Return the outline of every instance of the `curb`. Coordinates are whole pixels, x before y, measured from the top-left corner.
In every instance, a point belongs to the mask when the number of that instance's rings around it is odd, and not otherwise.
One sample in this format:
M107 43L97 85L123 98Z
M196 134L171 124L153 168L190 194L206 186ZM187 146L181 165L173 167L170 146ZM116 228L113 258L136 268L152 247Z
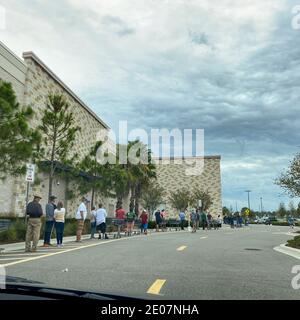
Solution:
M295 248L289 247L285 244L282 244L278 246L273 248L276 251L290 256L300 260L300 250Z

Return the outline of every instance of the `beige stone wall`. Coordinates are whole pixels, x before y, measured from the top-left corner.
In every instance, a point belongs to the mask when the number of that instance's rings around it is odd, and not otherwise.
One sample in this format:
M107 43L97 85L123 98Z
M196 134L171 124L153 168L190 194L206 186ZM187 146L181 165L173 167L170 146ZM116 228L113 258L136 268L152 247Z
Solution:
M221 182L220 167L220 156L210 156L203 158L193 158L192 161L197 160L197 167L194 165L190 165L186 162L180 159L171 162L166 160L157 161L157 183L166 190L166 196L164 197L164 201L161 205L161 208L165 208L169 212L170 216L177 216L178 214L175 209L171 207L168 199L172 191L179 190L183 188L190 190L197 188L201 190L207 190L212 197L213 203L209 211L214 215L222 214ZM198 175L190 175L192 168L194 174L201 173ZM200 172L198 168L202 169Z

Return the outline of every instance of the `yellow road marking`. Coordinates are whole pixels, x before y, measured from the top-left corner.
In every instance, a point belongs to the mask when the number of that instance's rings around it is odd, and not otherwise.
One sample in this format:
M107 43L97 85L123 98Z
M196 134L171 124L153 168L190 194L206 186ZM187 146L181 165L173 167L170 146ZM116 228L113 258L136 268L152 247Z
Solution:
M151 286L148 290L147 293L152 294L158 295L159 294L162 287L165 284L166 280L164 279L157 279Z
M181 246L177 248L177 251L182 251L188 247L186 246Z
M109 243L117 241L132 239L133 238L123 238L119 239L116 239L98 243L91 244L70 249L54 252L47 254L43 254L43 255L30 258L22 260L9 263L5 264L0 264L1 266L6 267L22 263L30 261L32 261L48 257L64 253L78 250L86 248L92 247Z
M206 236L202 236L204 237L200 237L200 239L206 239L208 237Z

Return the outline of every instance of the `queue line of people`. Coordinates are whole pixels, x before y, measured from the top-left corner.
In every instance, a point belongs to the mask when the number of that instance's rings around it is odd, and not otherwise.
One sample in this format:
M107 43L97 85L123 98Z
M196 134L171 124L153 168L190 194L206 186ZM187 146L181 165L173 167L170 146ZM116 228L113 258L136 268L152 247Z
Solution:
M43 247L47 247L51 246L50 240L54 228L56 233L57 246L62 248L66 211L61 200L56 204L57 197L51 195L49 203L46 206L46 217L44 239ZM27 226L25 245L25 252L32 252L36 251L40 235L41 224L41 218L44 214L40 203L41 197L35 194L33 201L28 204L26 208L26 214L29 216ZM115 212L115 218L121 222L121 224L126 226L124 234L128 236L132 235L136 217L139 218L141 233L147 236L148 230L149 213L143 208L137 217L133 209L126 213L121 205ZM95 238L95 234L98 233L98 239L108 239L106 231L107 227L106 225L107 211L100 202L97 209L92 205L90 215L91 239ZM215 224L211 214L198 208L190 213L190 220L192 228L192 232L196 232L201 223L203 230L207 229L211 229L212 226L221 225L222 222L219 214ZM75 214L76 224L76 242L82 242L82 235L85 221L88 215L88 206L89 202L84 196ZM153 215L156 223L156 231L167 231L167 212L164 210L156 210ZM182 209L179 213L180 227L184 230L187 214Z

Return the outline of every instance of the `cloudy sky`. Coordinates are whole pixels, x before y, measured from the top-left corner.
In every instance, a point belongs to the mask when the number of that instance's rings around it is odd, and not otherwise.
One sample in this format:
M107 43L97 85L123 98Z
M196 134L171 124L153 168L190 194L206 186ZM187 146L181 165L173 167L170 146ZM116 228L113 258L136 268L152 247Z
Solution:
M247 205L246 189L252 190L251 201L253 209L259 210L259 198L263 197L264 209L276 209L280 200L288 203L290 199L282 195L282 191L273 184L273 180L287 165L300 146L300 123L299 114L300 92L300 29L292 29L293 9L300 1L276 0L87 0L59 0L54 1L36 0L0 1L5 11L5 27L0 29L0 39L19 56L25 51L32 50L99 115L113 129L118 131L118 120L128 120L129 128L142 128L148 131L153 128L205 129L205 155L222 155L222 180L224 205L241 207Z

